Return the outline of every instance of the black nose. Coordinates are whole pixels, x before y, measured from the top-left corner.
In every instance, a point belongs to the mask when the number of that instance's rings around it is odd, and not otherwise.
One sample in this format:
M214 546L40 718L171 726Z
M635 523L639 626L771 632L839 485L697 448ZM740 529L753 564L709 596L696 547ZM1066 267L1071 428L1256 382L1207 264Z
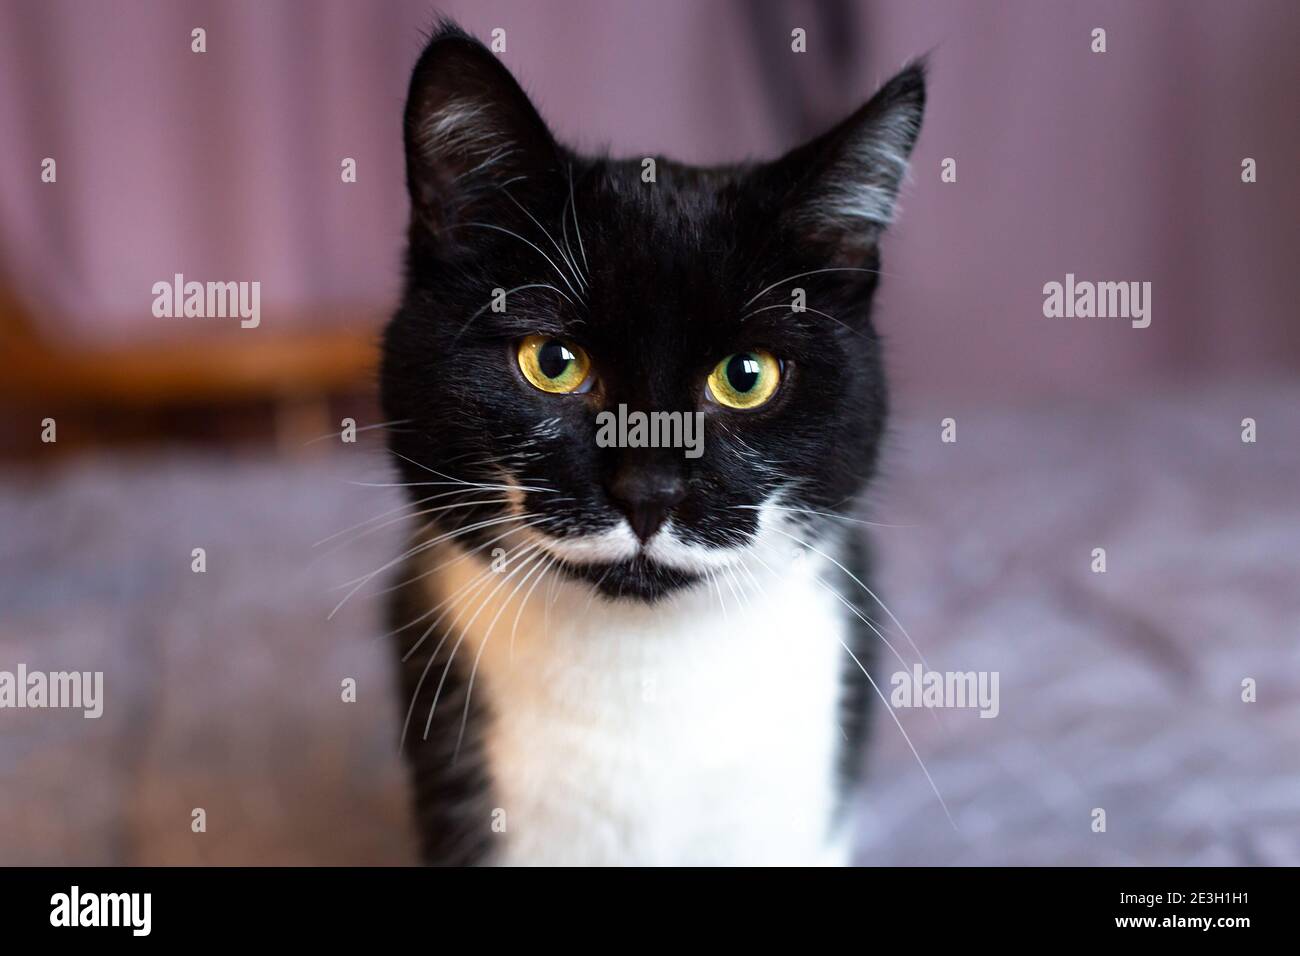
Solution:
M661 468L629 467L625 465L614 477L607 489L610 497L626 516L633 531L643 543L647 542L663 524L671 508L683 500L686 494L686 482L681 474Z

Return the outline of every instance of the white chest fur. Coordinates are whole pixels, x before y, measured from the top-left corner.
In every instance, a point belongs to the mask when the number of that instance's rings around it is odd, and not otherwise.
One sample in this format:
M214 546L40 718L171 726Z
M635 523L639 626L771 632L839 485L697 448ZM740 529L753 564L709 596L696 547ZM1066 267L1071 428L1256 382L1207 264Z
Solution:
M705 587L653 607L591 598L590 589L545 578L537 589L508 583L478 609L490 587L467 599L466 636L457 660L477 668L473 694L483 694L493 716L483 737L499 824L497 862L508 864L806 864L844 862L841 835L830 832L836 797L835 767L841 735L837 718L845 629L836 600L817 583L818 562L810 559L775 574L756 571L739 597L723 584L722 596ZM432 587L441 599L471 581L484 567L469 559L440 572Z

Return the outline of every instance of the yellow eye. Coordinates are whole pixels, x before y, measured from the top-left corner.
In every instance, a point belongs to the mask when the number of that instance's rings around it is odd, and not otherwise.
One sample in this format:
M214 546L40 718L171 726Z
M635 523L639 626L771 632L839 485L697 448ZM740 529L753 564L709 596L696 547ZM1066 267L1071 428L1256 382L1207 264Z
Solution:
M539 390L550 393L561 394L577 392L588 382L591 364L588 356L580 347L554 337L534 334L526 337L519 342L517 350L517 362L526 379Z
M727 407L739 409L751 409L762 405L770 399L779 385L781 374L780 362L770 353L762 350L735 353L724 358L714 368L707 380L709 395L717 403Z

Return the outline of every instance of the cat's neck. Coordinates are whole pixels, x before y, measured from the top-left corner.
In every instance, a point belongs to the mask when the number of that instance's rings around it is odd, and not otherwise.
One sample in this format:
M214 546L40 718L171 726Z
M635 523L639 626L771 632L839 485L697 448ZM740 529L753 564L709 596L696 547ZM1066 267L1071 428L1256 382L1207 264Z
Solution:
M470 557L430 576L430 597L440 601L459 592L459 623L447 629L450 642L463 638L456 665L462 675L474 674L474 689L492 714L481 741L496 801L511 814L510 836L499 844L503 860L685 862L800 860L817 863L827 848L826 824L836 803L835 766L840 739L837 718L844 655L842 614L836 600L817 582L826 570L815 560L694 588L652 605L594 597L589 586L499 571L493 584L474 592L474 581L489 566Z

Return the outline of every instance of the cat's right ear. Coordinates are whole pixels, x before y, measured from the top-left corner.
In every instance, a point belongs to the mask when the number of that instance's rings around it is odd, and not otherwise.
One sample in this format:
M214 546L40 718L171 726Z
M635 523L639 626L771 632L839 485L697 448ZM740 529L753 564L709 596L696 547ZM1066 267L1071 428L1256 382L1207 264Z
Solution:
M761 170L759 175L773 181L784 194L780 219L797 235L802 246L819 249L829 262L857 265L869 260L881 235L892 220L901 184L922 123L926 95L925 62L916 60L887 82L866 104L828 132Z
M485 213L484 207L504 198L501 188L560 169L560 151L549 130L513 76L489 49L454 25L444 21L435 31L414 68L405 111L404 134L408 189L412 205L413 222L439 241L458 242L455 231Z

